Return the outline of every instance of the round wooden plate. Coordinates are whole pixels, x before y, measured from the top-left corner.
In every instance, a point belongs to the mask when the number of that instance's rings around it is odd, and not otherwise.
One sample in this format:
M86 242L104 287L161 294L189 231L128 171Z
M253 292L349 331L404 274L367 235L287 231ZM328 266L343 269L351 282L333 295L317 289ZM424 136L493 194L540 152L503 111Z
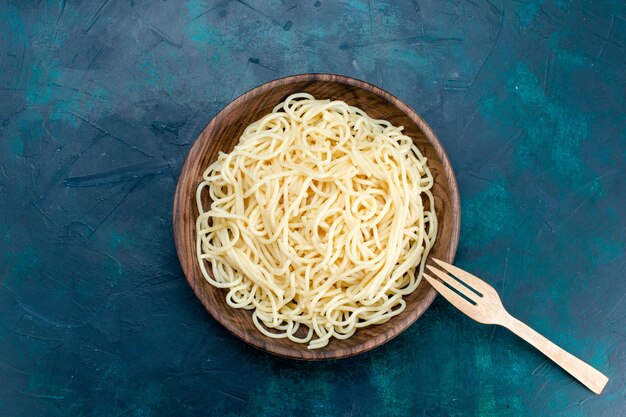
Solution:
M327 74L304 74L283 78L261 85L235 99L214 117L199 135L187 157L179 177L174 200L173 224L176 249L185 275L195 293L210 314L233 334L251 345L271 353L296 359L317 360L347 357L372 349L392 339L413 324L433 301L437 292L423 279L416 291L405 298L407 305L403 312L386 323L360 329L351 337L345 340L332 339L323 349L309 350L305 344L298 344L287 339L271 339L259 332L253 324L250 311L232 308L225 303L225 290L213 287L203 277L197 261L195 224L198 213L195 196L204 171L217 157L219 151L231 152L246 126L272 111L274 106L294 92L307 92L319 99L342 100L365 111L374 118L388 120L395 125L404 126L406 134L411 137L428 160L428 165L434 177L433 191L438 219L438 237L429 255L452 263L456 251L460 227L460 209L457 183L450 163L445 152L433 132L420 116L400 100L376 86L344 76Z

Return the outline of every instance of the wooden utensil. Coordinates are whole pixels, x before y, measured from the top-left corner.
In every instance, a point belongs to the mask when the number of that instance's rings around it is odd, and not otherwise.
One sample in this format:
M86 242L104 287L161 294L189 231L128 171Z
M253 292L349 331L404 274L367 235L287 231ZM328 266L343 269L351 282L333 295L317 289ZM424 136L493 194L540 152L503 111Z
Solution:
M424 276L435 289L459 310L476 321L486 324L497 324L507 328L539 350L595 393L600 394L608 381L607 377L593 367L572 355L556 345L522 322L510 315L505 309L498 294L492 287L482 280L467 272L446 262L434 259L447 273L428 264L430 271L440 279L438 280L424 273Z
M253 324L250 311L230 307L225 300L226 290L214 287L205 280L201 272L196 254L196 238L195 223L198 213L195 195L204 171L218 156L219 151L230 152L237 143L244 129L250 124L272 111L273 107L293 93L307 92L319 99L342 100L365 111L374 118L387 120L397 126L404 126L404 133L410 137L428 160L428 165L434 178L433 192L438 223L437 239L431 250L431 255L452 262L456 251L460 227L460 211L457 184L451 165L435 134L418 114L397 98L377 87L356 79L333 74L304 74L279 79L262 85L242 95L229 104L215 116L199 135L189 153L180 174L174 199L173 220L174 235L177 252L184 273L195 293L209 313L229 331L246 342L271 353L297 359L316 360L346 357L370 350L392 339L410 326L429 307L437 292L423 280L413 293L404 297L407 304L403 312L386 323L360 329L350 338L343 340L332 340L325 348L311 350L304 344L299 344L286 339L269 338L260 333ZM211 203L205 200L205 208Z

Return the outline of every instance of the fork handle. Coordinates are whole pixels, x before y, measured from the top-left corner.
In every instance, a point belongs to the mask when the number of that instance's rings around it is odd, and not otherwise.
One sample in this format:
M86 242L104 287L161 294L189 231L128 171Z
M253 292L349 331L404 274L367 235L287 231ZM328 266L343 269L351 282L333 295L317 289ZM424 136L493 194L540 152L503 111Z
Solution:
M609 380L606 376L591 366L561 348L521 321L509 315L504 321L502 325L532 345L565 370L596 394L600 394Z

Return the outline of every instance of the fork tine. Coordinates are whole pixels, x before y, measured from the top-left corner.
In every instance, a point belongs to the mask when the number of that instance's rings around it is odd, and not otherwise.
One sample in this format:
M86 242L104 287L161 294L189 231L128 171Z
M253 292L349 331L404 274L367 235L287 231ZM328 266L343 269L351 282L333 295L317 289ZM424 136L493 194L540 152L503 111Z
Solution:
M424 272L423 275L432 286L445 298L454 306L458 309L465 314L468 314L467 309L473 306L469 302L437 280Z
M461 269L450 264L435 258L432 259L441 267L448 272L454 275L462 281L466 282L469 286L475 289L483 295L487 293L495 291L491 286L479 278Z
M451 276L444 272L436 268L431 265L427 265L430 271L436 275L445 283L452 287L464 296L476 303L478 302L480 297L475 293L460 283L455 279Z

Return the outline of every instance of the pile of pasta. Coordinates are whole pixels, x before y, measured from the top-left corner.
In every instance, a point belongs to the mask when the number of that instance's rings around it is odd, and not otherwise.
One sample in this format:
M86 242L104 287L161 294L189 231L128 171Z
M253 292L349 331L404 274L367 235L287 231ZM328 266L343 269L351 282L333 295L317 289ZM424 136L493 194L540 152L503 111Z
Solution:
M402 312L406 305L403 297L415 290L420 282L426 258L436 238L437 224L432 188L433 180L426 159L401 127L369 117L364 111L340 101L318 100L309 94L299 93L290 96L269 114L247 127L232 153L222 153L206 170L196 196L200 215L197 219L197 254L202 273L210 284L227 290L226 301L231 307L251 310L254 323L261 333L273 338L286 338L314 349L326 346L332 338L347 339L362 327L385 322ZM210 208L202 203L210 200Z

